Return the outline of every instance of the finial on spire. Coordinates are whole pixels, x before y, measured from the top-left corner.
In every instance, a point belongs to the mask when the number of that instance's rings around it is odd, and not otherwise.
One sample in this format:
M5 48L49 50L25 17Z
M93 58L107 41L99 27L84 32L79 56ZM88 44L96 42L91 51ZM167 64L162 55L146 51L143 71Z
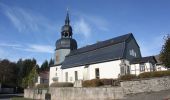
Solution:
M67 24L68 26L70 22L69 17L69 9L67 7L67 13L65 21L66 26Z

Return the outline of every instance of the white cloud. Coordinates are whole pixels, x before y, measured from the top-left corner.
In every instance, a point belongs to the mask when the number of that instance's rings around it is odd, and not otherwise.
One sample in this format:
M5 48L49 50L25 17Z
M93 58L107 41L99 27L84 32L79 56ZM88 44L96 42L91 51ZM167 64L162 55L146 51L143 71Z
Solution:
M99 32L99 31L103 33L108 32L109 28L109 24L107 20L106 20L100 16L87 14L76 12L78 13L74 13L76 20L73 20L73 25L74 33L77 34L82 34L86 39L93 35L94 34Z
M33 44L29 45L29 48L28 49L24 49L32 52L36 52L49 53L53 53L54 51L52 50L54 50L52 46L48 45L41 45Z
M33 44L26 44L22 45L18 44L2 43L1 42L0 47L5 47L12 48L17 50L30 52L45 53L53 53L54 51L54 50L53 46L49 45L45 45ZM1 53L3 53L2 49L0 52Z
M92 15L83 15L86 19L90 21L96 28L102 31L108 31L109 29L109 25L108 21L101 17Z
M91 28L88 23L87 24L83 18L82 18L78 20L77 20L73 26L74 28L74 32L78 34L83 34L87 39L89 37L91 32Z
M0 46L9 47L19 47L22 46L18 44L14 44L4 43L0 43Z
M1 7L3 12L12 23L16 29L20 32L28 32L33 31L35 32L43 30L43 31L47 31L54 30L56 29L55 25L52 25L52 24L48 19L36 12L34 12L30 10L17 7L10 7L4 4L0 3L0 7Z

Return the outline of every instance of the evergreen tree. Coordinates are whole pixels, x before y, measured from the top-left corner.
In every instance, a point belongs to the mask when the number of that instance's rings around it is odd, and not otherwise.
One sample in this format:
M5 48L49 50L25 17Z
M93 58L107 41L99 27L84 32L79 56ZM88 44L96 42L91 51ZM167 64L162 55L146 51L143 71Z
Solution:
M54 65L54 59L51 58L49 62L49 67L53 65Z
M166 68L170 68L170 34L168 34L166 38L165 36L165 42L163 46L162 45L162 49L160 55L160 60Z
M42 64L40 70L41 71L48 71L49 69L49 65L47 60L45 60Z

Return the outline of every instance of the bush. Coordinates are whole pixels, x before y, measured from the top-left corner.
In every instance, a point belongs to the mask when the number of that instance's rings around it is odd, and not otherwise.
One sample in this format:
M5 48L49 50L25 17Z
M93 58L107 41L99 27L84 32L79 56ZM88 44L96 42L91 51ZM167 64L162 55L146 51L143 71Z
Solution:
M120 78L118 79L123 80L128 80L129 81L130 80L137 79L137 76L132 74L128 74L126 75L120 76Z
M103 84L100 79L93 79L91 80L87 80L82 82L82 86L85 87L96 87L104 85Z
M55 82L57 83L53 83L49 86L52 87L73 87L73 83L67 82Z
M146 78L157 77L170 76L170 71L168 70L166 71L161 71L149 72L145 72L138 75L139 78Z
M48 88L50 86L47 84L39 84L35 87L39 89L40 88Z

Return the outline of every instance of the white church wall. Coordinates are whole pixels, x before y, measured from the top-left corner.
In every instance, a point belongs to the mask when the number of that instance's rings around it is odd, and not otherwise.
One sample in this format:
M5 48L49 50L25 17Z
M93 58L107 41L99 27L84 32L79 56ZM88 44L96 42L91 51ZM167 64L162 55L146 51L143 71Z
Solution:
M83 80L84 66L78 66L80 67L75 67L71 68L63 69L63 74L62 72L63 76L62 78L63 80L61 81L65 82L74 82L75 80L75 71L77 71L77 74L78 78L77 76L78 80ZM67 81L66 80L66 73L68 73Z
M100 79L105 78L118 78L118 76L120 73L120 66L121 60L115 60L117 61L112 61L100 63L89 65L89 79L95 79L96 78L95 73L95 69L98 68L99 68Z
M62 72L61 65L57 66L50 67L49 81L49 85L54 82L56 82L52 80L55 78L57 78L57 80L55 81L62 82L62 77L61 79L62 75Z

